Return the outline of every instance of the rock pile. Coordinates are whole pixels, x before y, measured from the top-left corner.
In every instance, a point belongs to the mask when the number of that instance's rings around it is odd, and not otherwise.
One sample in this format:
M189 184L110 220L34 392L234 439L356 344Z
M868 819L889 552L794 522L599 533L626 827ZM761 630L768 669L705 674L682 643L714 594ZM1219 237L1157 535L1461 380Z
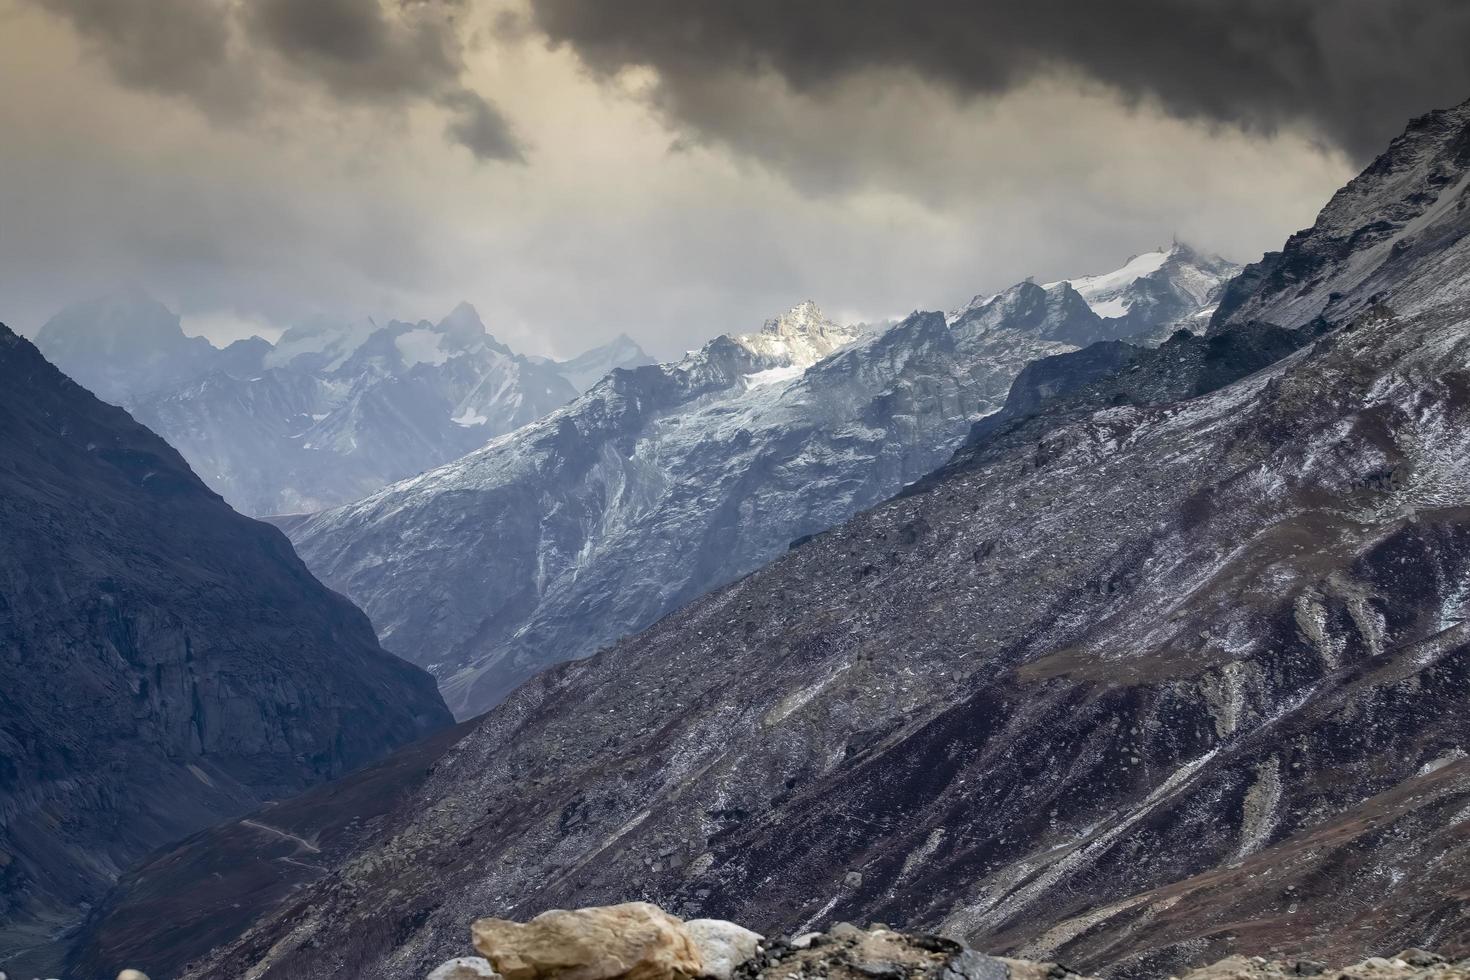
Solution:
M792 980L1093 980L1058 964L987 956L945 937L900 931L876 923L865 929L848 923L784 940L767 938L733 923L709 919L683 921L646 902L606 907L548 911L525 923L492 918L476 920L471 929L474 948L482 955L452 959L432 971L427 980ZM1336 970L1311 960L1274 961L1237 955L1185 974L1182 980L1294 980L1326 974L1334 980L1470 980L1470 959L1456 962L1412 948L1390 958L1376 957Z

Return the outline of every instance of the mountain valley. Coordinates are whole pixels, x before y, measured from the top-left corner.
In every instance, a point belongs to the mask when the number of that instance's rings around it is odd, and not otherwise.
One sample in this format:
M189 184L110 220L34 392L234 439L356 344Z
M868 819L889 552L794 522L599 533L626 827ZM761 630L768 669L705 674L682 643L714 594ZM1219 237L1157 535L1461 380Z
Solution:
M1126 318L1102 319L1069 283L1022 283L947 316L918 313L876 334L841 327L806 302L750 334L720 336L680 362L613 372L570 405L453 463L287 527L294 544L317 575L364 607L388 648L432 670L460 718L484 711L544 666L592 654L701 595L760 567L802 537L817 533L886 498L943 463L977 419L1001 406L1012 380L1026 362L1107 338L1159 331L1168 323L1147 319L1143 308L1153 295L1198 292L1198 301L1149 306L1163 317L1197 322L1234 267L1178 245L1132 262L1148 274L1131 280L1115 275L1109 297Z
M927 343L940 363L1023 321L1035 360L985 396L997 414L962 413L948 461L904 491L799 542L762 568L692 600L598 654L536 673L446 748L423 779L320 874L277 870L296 886L228 944L194 950L186 976L360 976L353 937L380 936L368 954L372 976L418 978L463 947L465 924L488 909L505 918L641 898L680 914L732 918L768 934L792 935L839 920L901 922L988 949L1119 976L1166 976L1230 954L1320 953L1338 963L1420 944L1467 952L1470 646L1470 487L1462 462L1470 448L1470 103L1421 117L1295 237L1227 285L1202 335L1175 330L1157 349L1110 338L1077 351L1078 325L1104 323L1079 289L1023 284L948 317L919 313L877 337L849 337L805 307L763 331L760 344L724 337L677 365L618 372L542 423L508 472L554 473L579 456L554 450L663 397L698 399L740 381L739 397L783 404L835 379L879 378L913 400L922 387L888 352ZM363 531L407 505L427 527L452 527L450 500L424 506L401 485L293 531L309 562L325 525ZM475 476L477 461L528 438L517 433L416 484L425 497ZM773 351L799 321L804 343L826 338L835 352L814 365ZM118 913L147 919L146 872ZM852 387L858 403L894 403L886 388ZM749 376L796 367L802 373L752 388ZM638 442L611 440L620 472ZM601 448L580 455L583 468L610 458Z

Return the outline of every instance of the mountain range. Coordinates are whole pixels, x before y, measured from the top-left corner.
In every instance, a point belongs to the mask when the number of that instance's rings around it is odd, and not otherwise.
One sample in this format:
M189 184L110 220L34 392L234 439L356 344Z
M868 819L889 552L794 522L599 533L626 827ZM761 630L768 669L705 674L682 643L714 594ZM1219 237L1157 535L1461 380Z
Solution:
M238 938L215 950L170 948L189 976L419 977L462 946L465 923L488 908L506 917L644 898L682 915L724 916L782 936L838 920L896 922L1117 976L1163 975L1240 950L1265 954L1310 949L1338 961L1423 944L1470 951L1463 882L1470 865L1470 716L1470 487L1461 462L1470 446L1470 103L1420 118L1323 210L1316 224L1231 280L1202 335L1177 330L1158 348L1111 341L1053 355L1020 373L998 412L971 427L947 463L905 489L594 656L541 672L469 727L365 837L306 872L277 861L274 897ZM668 389L792 367L757 360L753 347L728 337L654 380ZM960 321L921 313L880 337L849 340L800 378L840 363L860 375L873 345L917 333L961 343ZM103 917L161 918L190 901L158 860ZM229 854L229 824L190 845ZM1002 308L1037 310L1036 294L1021 286ZM618 389L604 381L601 402L610 418ZM1040 308L1076 310L1066 291ZM317 827L348 820L314 812Z
M178 317L144 292L133 289L71 306L44 324L35 341L46 357L99 396L120 405L169 441L212 488L243 513L263 516L313 511L355 499L394 481L462 456L493 438L535 420L574 398L591 373L651 361L626 335L564 363L520 356L488 333L473 307L463 303L440 322L309 321L289 328L274 345L256 336L219 350L203 338L185 336Z
M1103 319L1071 283L1022 283L949 315L918 313L876 334L837 325L807 301L749 333L721 335L678 362L614 371L572 403L451 463L383 489L358 501L284 525L310 568L369 612L386 647L432 670L458 716L482 712L544 666L594 653L710 590L759 568L801 537L826 530L943 464L976 420L1000 406L1013 379L1026 362L1106 338L1157 331L1206 310L1235 266L1178 246L1130 261L1133 273L1079 280L1113 318Z

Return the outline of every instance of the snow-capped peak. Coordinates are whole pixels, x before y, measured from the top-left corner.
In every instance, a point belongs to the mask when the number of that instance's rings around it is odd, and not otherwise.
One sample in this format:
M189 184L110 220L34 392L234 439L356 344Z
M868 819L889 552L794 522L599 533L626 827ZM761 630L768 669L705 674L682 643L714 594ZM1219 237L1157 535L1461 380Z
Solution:
M1050 290L1068 281L1100 318L1117 319L1128 315L1149 290L1139 282L1154 282L1171 287L1181 298L1198 305L1204 305L1221 285L1238 271L1237 266L1216 256L1201 254L1186 244L1177 241L1168 247L1162 247L1130 257L1121 268L1106 273L1045 284L1044 288Z
M1159 271L1169 258L1170 250L1158 249L1130 257L1120 269L1101 274L1066 280L1089 304L1098 315L1104 317L1117 317L1127 313L1127 305L1121 294L1137 280ZM1062 280L1043 286L1049 290L1060 285Z
M780 315L765 322L759 332L736 336L732 339L755 355L770 360L773 367L787 367L806 368L858 338L862 334L858 330L838 324L825 316L815 302L807 300Z

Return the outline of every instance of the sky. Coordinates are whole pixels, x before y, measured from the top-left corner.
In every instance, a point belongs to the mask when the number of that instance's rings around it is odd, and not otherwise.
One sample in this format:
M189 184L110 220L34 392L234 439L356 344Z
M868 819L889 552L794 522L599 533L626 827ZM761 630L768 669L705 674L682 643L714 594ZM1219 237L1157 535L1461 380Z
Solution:
M496 335L522 352L567 356L624 332L664 357L812 298L837 319L877 321L918 309L947 309L1030 276L1046 281L1104 271L1175 237L1242 262L1278 246L1417 114L1470 96L1470 6L1457 0L1031 0L1027 3L847 0L0 0L0 258L0 320L31 334L59 307L129 283L144 286L182 315L186 330L221 342L314 316L436 319L468 299Z

